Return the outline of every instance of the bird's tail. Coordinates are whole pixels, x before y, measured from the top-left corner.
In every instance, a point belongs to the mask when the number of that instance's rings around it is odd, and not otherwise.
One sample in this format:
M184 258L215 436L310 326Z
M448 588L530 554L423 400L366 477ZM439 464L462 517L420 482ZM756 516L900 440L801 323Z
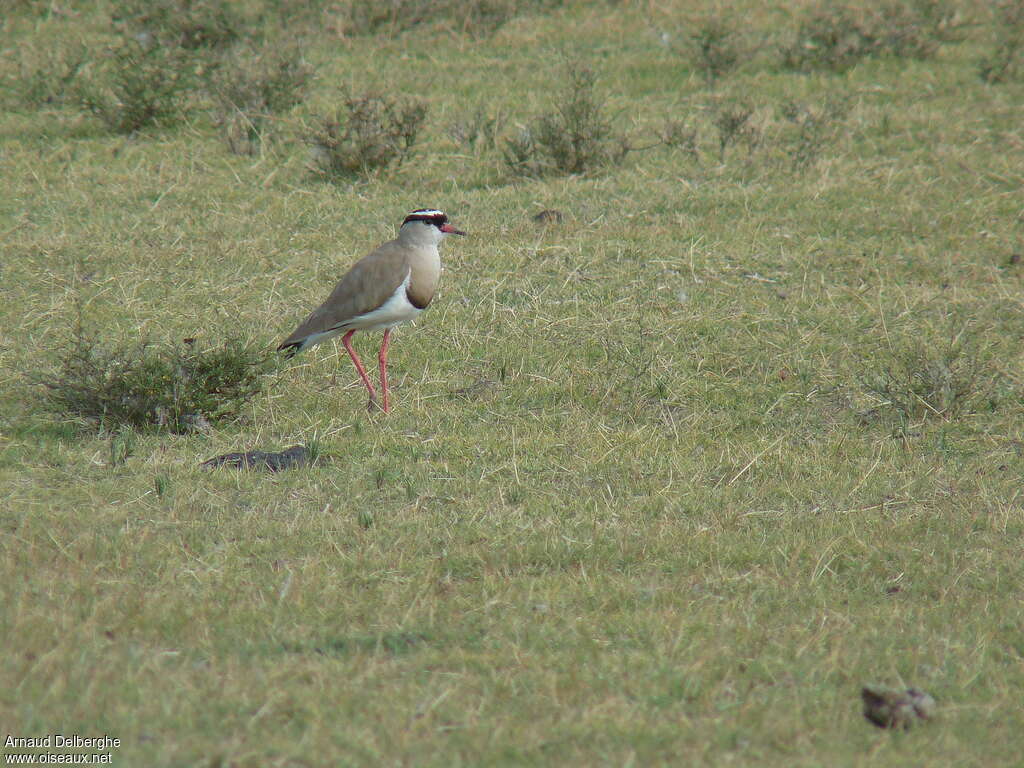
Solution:
M285 353L286 358L291 358L301 352L305 345L305 340L301 341L291 342L281 344L277 349L277 351Z

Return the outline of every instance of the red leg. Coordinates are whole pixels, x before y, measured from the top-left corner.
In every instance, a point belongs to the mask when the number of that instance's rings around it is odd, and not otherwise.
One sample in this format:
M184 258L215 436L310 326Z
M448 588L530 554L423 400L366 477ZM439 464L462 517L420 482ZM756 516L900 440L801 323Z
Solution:
M349 354L359 374L369 393L370 401L370 407L372 407L376 400L376 392L360 360L352 346L350 340L356 330L351 330L342 337L342 342L346 350Z
M382 394L383 412L389 413L389 391L388 387L386 366L387 360L387 353L389 347L391 328L385 330L381 347L378 356Z

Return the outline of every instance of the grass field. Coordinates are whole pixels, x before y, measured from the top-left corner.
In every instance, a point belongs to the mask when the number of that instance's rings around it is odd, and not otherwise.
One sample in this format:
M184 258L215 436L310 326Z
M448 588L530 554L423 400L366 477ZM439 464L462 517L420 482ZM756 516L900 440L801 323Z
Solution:
M273 115L251 155L232 150L202 75L216 50L182 47L180 66L195 81L170 119L124 134L82 107L78 83L100 78L126 2L19 2L3 12L0 146L0 733L25 738L54 733L119 737L114 766L545 765L1016 766L1024 754L1024 193L1024 79L981 77L1011 26L985 3L913 5L960 12L941 26L913 16L904 29L923 49L882 43L861 56L793 40L814 7L739 5L703 55L691 30L716 29L712 7L688 3L506 3L504 24L461 22L480 2L438 4L420 24L358 27L360 3L309 3L285 26L271 1L238 6L236 46L298 47L312 75L304 100ZM341 347L328 343L276 368L237 416L193 433L95 423L49 406L40 378L56 372L79 323L104 345L247 342L272 350L358 257L392 234L410 209L442 207L470 236L445 242L441 293L415 326L398 329L392 347L393 414L367 414L365 393ZM332 179L310 170L309 125L341 103L341 90L419 99L428 109L411 157L398 166ZM618 161L612 149L582 173L517 173L502 157L511 139L562 103L569 66L590 69L607 129L634 148ZM875 729L861 715L861 685L919 686L937 699L937 717L905 733ZM200 461L237 449L279 450L301 442L318 447L318 465L276 474L200 469ZM896 25L880 3L848 11L888 30ZM61 56L77 49L84 62L57 85ZM495 140L465 136L474 115L493 127ZM380 337L358 333L355 347L371 362ZM542 208L562 211L561 222L534 223Z

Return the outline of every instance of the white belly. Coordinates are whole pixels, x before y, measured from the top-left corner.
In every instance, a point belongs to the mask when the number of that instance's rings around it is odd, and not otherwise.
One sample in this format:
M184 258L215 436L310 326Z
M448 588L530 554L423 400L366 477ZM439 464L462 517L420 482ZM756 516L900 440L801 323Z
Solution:
M416 307L408 300L407 290L411 277L411 269L407 276L391 296L377 309L355 317L345 325L348 329L369 330L384 330L409 321L418 316L423 311Z

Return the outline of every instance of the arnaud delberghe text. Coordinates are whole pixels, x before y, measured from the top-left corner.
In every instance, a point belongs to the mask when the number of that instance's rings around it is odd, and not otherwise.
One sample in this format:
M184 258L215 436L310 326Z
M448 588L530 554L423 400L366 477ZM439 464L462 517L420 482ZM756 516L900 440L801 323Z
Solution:
M104 735L100 737L84 737L77 735L48 734L42 737L15 737L9 734L4 744L6 748L38 749L42 748L55 749L88 749L106 751L120 746L120 739Z

